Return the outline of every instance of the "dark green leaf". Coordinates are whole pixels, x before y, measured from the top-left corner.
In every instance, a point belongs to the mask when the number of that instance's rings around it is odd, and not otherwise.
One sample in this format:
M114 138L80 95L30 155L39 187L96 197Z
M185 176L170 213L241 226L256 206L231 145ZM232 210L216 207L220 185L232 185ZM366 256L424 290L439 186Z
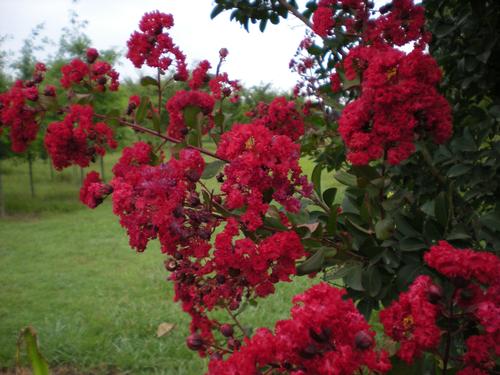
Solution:
M494 231L500 231L500 213L498 212L491 212L481 216L479 220L481 224L489 228Z
M446 194L442 191L438 196L435 201L435 216L438 222L445 228L447 225L449 212L448 211L448 203Z
M375 224L375 229L376 237L380 240L385 240L389 239L394 231L394 222L392 218L388 217L379 221Z
M427 245L421 239L415 238L410 238L404 238L399 244L401 250L404 251L417 251L422 250L427 248Z
M326 204L330 207L333 203L335 201L335 197L337 193L337 188L328 188L323 194L323 199Z
M344 185L352 187L357 187L357 180L356 176L353 175L343 171L339 171L334 177L335 179Z
M453 178L464 175L470 171L472 167L467 165L460 164L456 164L458 165L455 165L448 170L447 175L448 177Z
M225 162L218 160L205 164L205 168L201 177L203 179L210 179L216 176L219 171L225 164Z
M372 266L367 269L363 271L362 280L362 284L364 288L368 292L371 297L375 297L380 291L382 286L382 281L380 273L376 266Z
M315 190L319 197L321 197L321 176L323 167L321 164L317 164L313 170L311 180L314 186L314 190Z
M150 85L154 86L158 86L158 80L150 76L146 76L141 78L140 83L142 86L146 86Z
M344 278L345 285L352 289L359 291L364 291L364 289L362 283L362 277L363 269L361 265L358 265L352 269L349 274L347 274Z
M185 107L183 111L183 115L184 121L188 127L192 128L196 128L198 124L198 114L201 113L201 109L199 107L190 105L190 106Z
M297 275L304 275L320 271L324 263L324 248L319 248L314 254L297 267Z
M217 4L213 9L210 15L210 18L213 19L223 11L224 9L223 5L219 4Z

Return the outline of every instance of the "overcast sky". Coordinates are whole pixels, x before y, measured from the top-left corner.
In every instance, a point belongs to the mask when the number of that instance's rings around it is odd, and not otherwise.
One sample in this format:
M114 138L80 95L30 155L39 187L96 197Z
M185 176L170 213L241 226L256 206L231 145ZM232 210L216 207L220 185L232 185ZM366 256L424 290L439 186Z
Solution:
M12 36L1 48L17 52L33 27L41 22L45 24L43 35L57 42L61 34L61 29L69 24L69 12L72 8L79 14L80 18L89 22L86 32L91 39L95 48L102 49L117 47L126 50L126 42L133 31L137 29L140 18L146 12L156 10L173 14L175 22L171 35L187 56L191 64L207 58L214 67L217 62L219 49L225 46L230 52L224 67L231 79L239 79L246 85L256 85L271 82L276 88L290 89L296 81L296 76L288 71L288 64L304 34L305 28L301 22L292 17L278 26L269 24L265 33L260 32L257 25L252 25L249 34L237 23L229 21L229 12L222 13L212 21L209 15L213 7L212 0L80 0L74 5L71 0L0 0L0 34ZM121 59L121 65L117 67L122 76L139 77L139 72L127 59ZM44 54L39 53L38 58L43 60ZM298 4L304 4L306 0L301 0Z

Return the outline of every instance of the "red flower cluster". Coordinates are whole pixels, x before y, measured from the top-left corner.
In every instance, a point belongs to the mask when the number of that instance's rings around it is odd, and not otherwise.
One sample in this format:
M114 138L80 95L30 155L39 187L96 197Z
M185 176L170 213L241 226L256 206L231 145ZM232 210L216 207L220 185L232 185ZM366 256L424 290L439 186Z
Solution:
M452 134L451 109L445 98L435 88L441 77L441 73L434 59L417 49L407 55L403 52L390 47L365 47L361 46L351 50L343 64L347 79L354 79L358 73L361 77L361 96L346 106L339 121L339 131L348 149L347 157L355 165L365 165L370 161L383 157L385 153L390 164L399 164L410 156L415 151L414 140L430 132L435 143L444 143Z
M117 147L117 143L113 137L113 131L103 122L93 123L93 111L92 106L72 105L69 112L61 122L53 122L48 126L44 141L46 149L49 154L56 169L60 170L73 164L76 164L82 167L87 167L97 154L104 155L106 145L113 149Z
M282 281L291 281L289 276L296 274L295 261L303 257L305 253L297 234L293 231L276 233L265 239L258 245L248 238L240 239L233 242L234 237L239 236L239 224L235 219L229 218L225 230L216 237L214 259L216 272L234 284L247 285L248 288L254 288L257 296L264 297L275 292L273 284Z
M492 253L475 251L470 249L456 249L444 241L440 241L438 245L432 247L429 252L425 254L424 259L428 265L450 279L456 286L456 290L452 297L456 306L455 310L461 307L466 320L476 325L478 334L471 335L466 340L467 351L463 357L466 366L456 374L467 375L473 374L485 375L495 368L495 364L500 356L500 260Z
M283 232L275 234L258 243L247 238L233 241L239 234L239 224L235 219L229 218L225 228L216 238L214 251L210 251L209 236L191 241L187 247L183 247L173 254L174 258L166 262L167 269L173 271L170 278L175 282L175 299L182 302L182 308L192 316L191 330L197 337L200 345L195 347L187 341L192 350L199 350L201 354L214 351L209 347L216 343L212 332L220 323L206 315L217 306L222 306L235 311L240 305L243 299L252 300L258 297L264 297L274 292L274 284L280 281L291 281L289 276L296 274L295 261L304 256L304 250L299 238L295 232ZM234 340L227 340L229 348L236 345ZM217 219L216 226L221 222Z
M190 213L195 217L198 213L197 208L185 213L183 207L189 203L194 207L199 206L199 199L195 190L195 182L199 180L204 167L204 162L198 151L186 149L181 152L179 161L173 158L167 163L151 166L152 151L150 146L143 142L138 142L132 147L125 148L122 156L113 169L114 177L111 182L113 189L113 209L115 214L120 217L120 224L126 228L130 239L130 245L140 251L145 249L149 240L159 237L164 252L174 253L179 244L184 244L195 235L193 231L194 226L186 227L189 223ZM202 229L198 224L196 228L198 232Z
M390 11L373 21L369 21L364 34L365 41L377 44L385 44L401 46L413 41L417 41L419 45L423 45L428 42L430 38L430 34L424 32L425 16L425 12L424 7L415 5L413 0L395 0L391 2Z
M39 97L39 85L43 81L46 68L43 63L37 63L31 80L17 80L9 91L0 94L0 135L2 132L3 128L10 128L11 149L16 153L24 152L30 143L35 139L38 132L39 126L36 118L38 114L45 110L37 104Z
M100 92L105 91L109 78L111 80L108 86L110 91L117 91L119 86L119 74L112 68L110 64L104 61L96 61L99 56L97 50L93 48L89 48L87 51L87 59L88 63L86 63L80 59L74 59L68 64L63 66L61 69L63 75L60 81L62 86L67 89L68 88L75 84L78 85L83 83L88 78L87 84L91 84L92 81L95 85L95 89Z
M209 78L207 74L208 71L211 67L210 63L206 60L202 60L199 64L193 71L191 80L188 82L189 86L192 90L197 90L203 86L203 85L209 81Z
M86 176L82 186L80 190L80 201L92 209L96 207L103 202L104 198L108 195L112 193L112 187L102 182L99 173L91 170Z
M229 98L231 103L236 103L239 99L238 93L241 89L240 83L236 80L229 80L227 73L223 73L216 76L209 81L209 87L213 97L217 100L220 100L224 98Z
M253 124L258 125L257 124L265 126L275 134L280 135L286 135L294 141L297 141L304 133L304 122L302 116L296 109L294 101L287 101L285 97L277 97L269 104L261 102L257 105L254 111L247 113L248 116L252 118Z
M418 277L410 287L408 292L400 294L399 299L388 307L380 312L380 320L383 325L386 334L401 344L397 354L402 359L408 363L412 363L414 359L420 356L424 351L436 348L439 344L441 331L436 322L439 310L436 304L430 301L429 295L433 288L437 288L428 276L423 275Z
M241 218L249 230L255 230L262 225L262 216L267 212L269 205L265 196L269 195L285 207L286 211L297 212L300 207L300 201L292 195L297 191L307 196L311 193L311 187L299 166L300 146L284 135L276 135L263 125L259 124L236 124L227 132L222 135L217 151L217 155L231 162L225 167L224 172L227 177L220 189L228 195L225 204L230 211L246 206L246 211Z
M188 132L188 128L184 118L184 110L188 107L197 107L201 110L202 114L206 116L206 121L202 128L202 133L205 134L214 126L214 119L212 113L215 103L213 97L202 91L189 91L179 90L170 98L166 104L166 108L170 116L170 121L168 127L168 132L169 136L179 139L183 139Z
M176 68L177 72L176 77L177 80L184 81L188 79L188 74L185 60L186 56L182 52L174 43L172 39L168 33L164 33L164 28L168 29L173 26L173 19L172 15L153 11L155 12L146 13L142 18L139 25L141 32L134 32L131 36L127 43L128 49L127 57L131 60L135 67L140 68L145 64L151 67L156 67L165 70L169 69L174 59L176 63Z
M365 367L378 373L384 373L390 370L391 366L386 352L375 353L375 335L364 318L358 311L351 300L344 299L345 291L334 288L325 283L320 283L293 299L294 305L291 310L291 319L279 321L276 325L274 334L266 329L259 329L251 339L246 339L244 345L227 359L212 359L209 365L209 374L230 374L251 375L268 371L273 369L280 373L290 373L299 375L314 374L329 374L348 375L353 374Z
M0 94L0 135L3 128L10 128L11 147L13 151L19 153L25 151L28 146L36 137L39 127L36 118L38 111L36 107L32 107L28 102L34 102L38 100L38 88L35 86L27 87L24 81L16 81L9 91Z
M327 37L335 24L334 16L334 12L331 7L336 1L334 0L322 0L318 3L318 7L314 13L312 18L313 30L315 33L322 37Z

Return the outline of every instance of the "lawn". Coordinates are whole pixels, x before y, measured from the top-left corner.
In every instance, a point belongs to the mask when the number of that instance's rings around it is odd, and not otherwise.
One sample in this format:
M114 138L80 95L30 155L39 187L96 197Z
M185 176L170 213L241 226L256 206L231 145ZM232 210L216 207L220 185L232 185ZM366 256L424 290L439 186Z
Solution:
M172 300L172 286L166 281L167 273L162 266L164 257L160 252L157 243L151 244L145 253L138 254L129 248L127 237L112 212L109 202L93 210L82 208L77 199L80 170L69 170L50 178L50 167L40 160L34 164L36 197L30 199L26 164L3 163L8 218L0 220L0 354L0 368L12 368L15 364L16 339L21 328L31 324L38 332L42 351L52 367L70 367L74 373L104 374L112 372L136 374L202 374L206 363L184 346L189 319ZM291 297L314 282L302 277L297 283L279 285L276 293L242 315L243 323L250 326L269 326L288 315ZM175 328L165 336L158 338L155 331L162 322L175 323ZM109 176L112 163L117 158L116 154L106 158L106 172ZM331 176L324 175L323 186L332 185ZM304 168L310 174L311 162L303 160Z

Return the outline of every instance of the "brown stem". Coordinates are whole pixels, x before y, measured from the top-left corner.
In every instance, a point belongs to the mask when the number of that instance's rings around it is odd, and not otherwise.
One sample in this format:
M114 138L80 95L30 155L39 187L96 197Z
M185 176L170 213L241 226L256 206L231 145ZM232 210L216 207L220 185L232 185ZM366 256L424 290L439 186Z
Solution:
M183 142L183 140L177 139L160 133L156 131L142 126L137 124L126 121L121 118L115 118L121 125L126 126L143 133L149 134L170 142L178 144ZM213 158L229 163L229 160L223 158L208 150L198 147L190 145L186 145L185 147L199 151L199 152L212 157ZM94 114L95 117L102 119L109 119L109 117L105 115L98 114Z
M243 327L239 321L236 317L227 306L225 308L228 313L235 323L239 328L245 337L249 337L247 334L246 330Z
M297 18L300 20L307 26L311 29L313 29L313 26L311 22L296 9L292 6L285 0L279 0L279 3L295 16Z
M157 68L157 80L158 98L158 115L161 120L161 113L162 95L161 76L160 68Z

